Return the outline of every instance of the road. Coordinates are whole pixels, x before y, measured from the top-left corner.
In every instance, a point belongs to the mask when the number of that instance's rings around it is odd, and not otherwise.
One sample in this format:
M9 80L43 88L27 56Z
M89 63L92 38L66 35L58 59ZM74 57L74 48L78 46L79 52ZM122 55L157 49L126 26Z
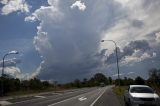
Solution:
M6 105L13 106L121 106L118 100L117 99L116 95L112 92L112 86L105 86L107 87L103 87L87 88L83 89L75 90L70 91L61 93L51 93L29 97L17 99L13 99L5 101L2 101L5 103L6 101Z

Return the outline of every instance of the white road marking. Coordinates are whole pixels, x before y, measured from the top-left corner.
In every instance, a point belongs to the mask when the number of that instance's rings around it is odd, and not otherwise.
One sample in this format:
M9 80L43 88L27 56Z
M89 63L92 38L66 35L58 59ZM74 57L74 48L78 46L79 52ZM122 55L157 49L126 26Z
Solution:
M73 99L78 97L82 95L79 95L68 99L63 100L59 102L53 103L55 104L47 105L49 106L53 106L60 103Z
M11 104L15 104L24 103L30 101L39 100L40 99L44 99L42 98L34 98L34 99L22 101L13 103ZM57 99L64 98L62 97L58 97L60 98L55 98ZM46 100L49 101L54 101L52 100ZM83 90L82 89L82 91L83 91ZM61 95L61 94L60 93L60 95ZM63 94L62 93L62 95L63 95ZM79 96L80 96L80 95L79 94ZM78 96L77 95L77 97L78 97Z
M13 103L11 103L7 101L0 101L0 105L4 106L12 104Z
M35 96L33 97L42 98L47 98L44 96Z
M88 98L82 97L78 98L79 101L83 101L87 99Z
M105 93L106 89L105 87L105 90L99 95L101 96L97 96L99 97L94 100L96 101L92 101L94 102L89 106L93 106L104 93Z
M62 103L69 100L81 97L85 94L89 94L95 91L94 89L93 91L82 94L69 98L55 103L54 103L47 106L52 106L56 105L60 103Z

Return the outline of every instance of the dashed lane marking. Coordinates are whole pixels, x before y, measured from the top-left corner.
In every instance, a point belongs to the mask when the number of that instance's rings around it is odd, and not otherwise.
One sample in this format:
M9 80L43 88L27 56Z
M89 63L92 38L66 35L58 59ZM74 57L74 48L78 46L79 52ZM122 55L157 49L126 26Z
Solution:
M42 98L47 98L44 96L35 96L33 97Z

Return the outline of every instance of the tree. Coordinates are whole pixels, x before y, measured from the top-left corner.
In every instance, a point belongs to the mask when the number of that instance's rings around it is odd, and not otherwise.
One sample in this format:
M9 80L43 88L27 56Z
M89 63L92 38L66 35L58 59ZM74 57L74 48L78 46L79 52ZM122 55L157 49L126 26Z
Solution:
M149 71L149 80L148 78L149 83L151 83L155 85L157 84L160 85L160 68L159 70L155 68L154 68L150 70Z
M95 86L97 86L96 83L95 79L94 79L92 76L88 82L88 86L90 87Z
M81 81L77 79L74 81L74 86L80 88L81 86Z
M35 90L41 90L43 86L40 80L36 78L32 79L29 80L29 85L30 89Z
M126 77L124 77L124 85L128 85L128 78Z
M82 82L82 86L85 87L89 86L88 85L88 81L85 77Z
M108 79L109 84L112 84L112 78L110 76Z
M139 85L144 85L145 84L145 80L139 76L135 78L135 83Z
M44 81L42 82L43 88L47 88L51 86L50 85L48 81Z
M21 82L21 90L26 90L24 91L29 90L29 81L28 80L24 80L22 81Z
M101 73L96 73L98 74L95 74L93 78L94 78L96 85L99 86L101 82L102 83L103 83L107 85L108 84L108 80L106 76Z

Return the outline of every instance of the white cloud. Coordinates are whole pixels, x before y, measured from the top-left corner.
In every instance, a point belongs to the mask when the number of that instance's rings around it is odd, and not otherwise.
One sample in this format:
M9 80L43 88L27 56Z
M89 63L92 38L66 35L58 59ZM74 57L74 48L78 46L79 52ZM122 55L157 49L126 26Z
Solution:
M133 55L129 56L127 56L123 59L121 63L124 65L137 63L138 62L144 61L144 60L152 58L156 56L156 53L150 54L149 54L145 52L143 53L142 51L138 50L134 52Z
M131 75L129 74L134 74L136 72L129 72L126 74Z
M15 67L11 66L13 67L7 67L4 69L6 74L7 74L17 77L17 74L18 76L21 72L19 68Z
M57 5L50 5L48 6L42 6L34 12L33 12L31 16L29 16L25 17L25 21L28 21L33 22L37 20L41 21L42 20L46 20L48 18L52 18L49 20L53 21L57 21L58 24L58 21L62 19L63 18L63 14L59 11ZM47 12L45 11L50 11L50 14L46 14L48 13L44 14L44 12ZM55 1L53 3L55 3L57 1L58 3L58 0L53 0L52 1ZM51 1L51 0L48 1L52 2ZM53 4L51 3L49 3L51 4Z
M130 75L135 74L135 72L130 72L126 73L120 73L119 75L122 76L128 77ZM118 74L114 74L111 76L115 77L119 77L118 76Z
M111 75L114 77L118 77L118 74L113 74L115 75ZM123 73L121 74L120 72L119 76L123 76L124 74Z
M31 78L29 74L23 74L19 68L15 66L11 66L9 67L5 67L4 69L4 73L14 78L18 78L24 80L30 79ZM0 69L1 70L2 70L1 66Z
M3 15L7 15L13 12L19 11L27 13L29 12L29 6L26 2L25 0L3 0L1 1L0 2L0 3L4 5L1 10L1 14Z
M80 1L77 1L71 5L70 8L72 9L77 7L78 9L84 11L86 8L85 4Z
M16 65L21 63L21 60L14 58L13 59L9 59L4 61L4 67L5 65L4 69L4 73L12 77L22 79L22 80L31 78L32 77L28 74L26 74L22 73L19 67L16 67L18 66ZM1 60L0 62L0 70L2 70L2 66L3 62Z
M48 0L48 4L53 6L57 8L58 8L59 4L59 1L61 0Z
M160 18L159 12L160 8L158 5L160 4L159 0L155 0L155 2L150 2L146 0L115 0L123 6L124 12L118 19L118 22L111 28L105 32L104 33L104 39L111 39L117 41L119 47L120 46L122 48L124 47L126 43L135 40L139 40L141 39L150 40L150 37L147 35L155 31L160 30L160 27L158 23L157 23Z
M25 21L31 22L35 22L36 21L36 17L34 16L27 16L26 18L25 16Z
M29 78L31 78L38 77L38 76L41 71L42 70L44 70L42 68L44 67L42 67L45 62L43 60L40 64L40 65L35 72L32 73Z
M21 63L21 60L14 58L12 59L4 60L4 63L6 67L13 66L17 66L15 65ZM3 62L1 60L0 63L0 67L2 67Z

